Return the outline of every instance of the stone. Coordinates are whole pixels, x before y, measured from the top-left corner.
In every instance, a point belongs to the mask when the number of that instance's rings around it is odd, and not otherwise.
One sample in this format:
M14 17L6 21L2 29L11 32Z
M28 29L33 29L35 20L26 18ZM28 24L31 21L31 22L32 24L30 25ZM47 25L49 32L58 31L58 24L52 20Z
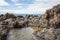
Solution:
M43 30L35 32L34 36L35 35L34 37L37 39L35 40L60 40L60 28L58 29L51 28L49 29L44 28Z
M56 40L54 39L59 40L60 38L60 4L59 4L55 6L54 6L50 9L46 10L45 14L39 16L35 15L27 15L23 17L24 16L16 16L13 14L9 13L3 14L5 15L1 14L0 17L0 39L5 40L7 39L5 39L7 35L7 33L8 33L10 29L14 29L21 28L19 29L32 26L33 27L34 26L44 28L46 29L38 30L41 32L35 32L36 36L35 34L36 37L34 38L37 40ZM55 31L54 32L54 30L55 30ZM59 31L59 32L58 33L58 31ZM37 34L38 34L38 35L37 36Z
M53 8L46 10L45 14L41 16L40 21L40 26L44 27L48 28L46 27L50 28L54 27L52 28L60 28L60 4L58 4L58 5L53 7Z

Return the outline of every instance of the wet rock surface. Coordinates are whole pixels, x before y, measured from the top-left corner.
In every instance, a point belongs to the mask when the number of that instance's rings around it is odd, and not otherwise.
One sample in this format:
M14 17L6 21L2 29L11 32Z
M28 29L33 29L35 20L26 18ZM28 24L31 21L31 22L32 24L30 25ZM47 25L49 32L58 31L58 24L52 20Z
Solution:
M34 40L60 40L60 4L59 4L50 9L46 10L45 14L41 15L42 16L32 15L26 15L25 17L23 16L16 16L12 14L8 13L4 14L5 15L1 14L0 17L0 40L6 40L6 38L10 29L16 29L21 28L19 29L23 28L28 27L32 26L30 27L35 26L40 28L41 27L43 29L39 30L38 30L32 34L34 34ZM35 29L36 29L36 28L35 27ZM38 29L38 28L37 27L37 29Z

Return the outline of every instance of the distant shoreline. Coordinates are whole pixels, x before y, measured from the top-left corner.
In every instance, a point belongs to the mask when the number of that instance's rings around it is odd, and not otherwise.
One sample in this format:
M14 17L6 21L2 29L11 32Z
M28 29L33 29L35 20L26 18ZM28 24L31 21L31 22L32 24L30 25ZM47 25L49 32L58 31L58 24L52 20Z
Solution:
M22 16L31 15L35 16L34 15L40 16L44 14L17 14L17 13L13 15L18 16ZM10 13L8 14L12 14L14 13ZM3 15L5 15L4 13ZM0 13L0 15L1 15L1 14Z

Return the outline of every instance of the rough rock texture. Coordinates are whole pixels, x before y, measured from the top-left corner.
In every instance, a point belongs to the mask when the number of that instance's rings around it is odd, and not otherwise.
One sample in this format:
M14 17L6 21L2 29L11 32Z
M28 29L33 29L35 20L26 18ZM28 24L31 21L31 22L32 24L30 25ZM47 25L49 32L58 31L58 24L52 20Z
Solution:
M49 29L44 28L44 29L35 33L35 40L60 40L60 28L58 29L51 28Z
M40 21L39 19L40 23L40 26L48 28L54 27L55 28L59 28L60 26L60 4L58 4L58 5L53 7L53 8L46 10L45 14L41 16Z
M60 32L58 32L60 30L60 4L58 4L58 5L53 7L53 8L47 10L44 15L38 16L37 15L27 15L24 17L24 16L16 16L12 14L9 14L9 13L5 14L4 15L2 14L0 15L0 40L5 40L6 37L7 36L7 34L11 28L12 29L12 28L23 28L23 27L28 27L28 26L38 26L38 27L42 27L47 29L43 29L43 30L41 30L41 33L39 32L39 35L37 36L38 39L37 40L44 40L45 39L45 40L55 40L55 37L56 37L56 40L59 40L60 39L60 34L59 34ZM35 35L37 35L38 33L37 31ZM45 30L44 32L43 30ZM42 39L40 39L41 37ZM56 31L56 34L55 34ZM47 32L45 33L45 32ZM51 30L51 31L50 31ZM55 31L54 30L55 30ZM43 32L42 31L43 31ZM59 34L59 35L58 34Z
M5 15L1 14L0 17L0 40L5 40L8 33L10 29L17 28L21 28L30 26L32 23L33 26L33 24L36 25L34 24L37 23L36 24L39 22L35 22L35 23L34 22L32 21L35 21L36 18L36 21L38 21L37 18L40 18L38 16L34 15L35 16L31 15L26 15L25 17L23 16L16 16L12 14L8 13L4 14ZM31 24L30 24L30 23L31 23Z
M16 16L12 14L6 13L8 14L3 15L2 13L0 16L0 40L6 40L6 37L10 29L15 28L21 28L26 26L27 24L26 25L27 21L23 21L25 20L23 18L25 17L20 16Z
M52 9L48 9L44 15L42 15L39 21L40 26L43 27L44 27L44 29L36 32L34 33L35 37L34 36L35 40L60 40L60 4L56 6L55 5Z

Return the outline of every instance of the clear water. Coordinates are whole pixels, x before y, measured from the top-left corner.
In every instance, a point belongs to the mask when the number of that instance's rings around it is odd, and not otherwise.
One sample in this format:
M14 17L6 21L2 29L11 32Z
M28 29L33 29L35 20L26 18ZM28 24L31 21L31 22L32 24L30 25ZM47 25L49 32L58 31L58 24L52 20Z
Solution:
M7 40L33 40L33 34L34 30L32 28L28 27L28 28L16 29L9 30L11 31L8 33Z

